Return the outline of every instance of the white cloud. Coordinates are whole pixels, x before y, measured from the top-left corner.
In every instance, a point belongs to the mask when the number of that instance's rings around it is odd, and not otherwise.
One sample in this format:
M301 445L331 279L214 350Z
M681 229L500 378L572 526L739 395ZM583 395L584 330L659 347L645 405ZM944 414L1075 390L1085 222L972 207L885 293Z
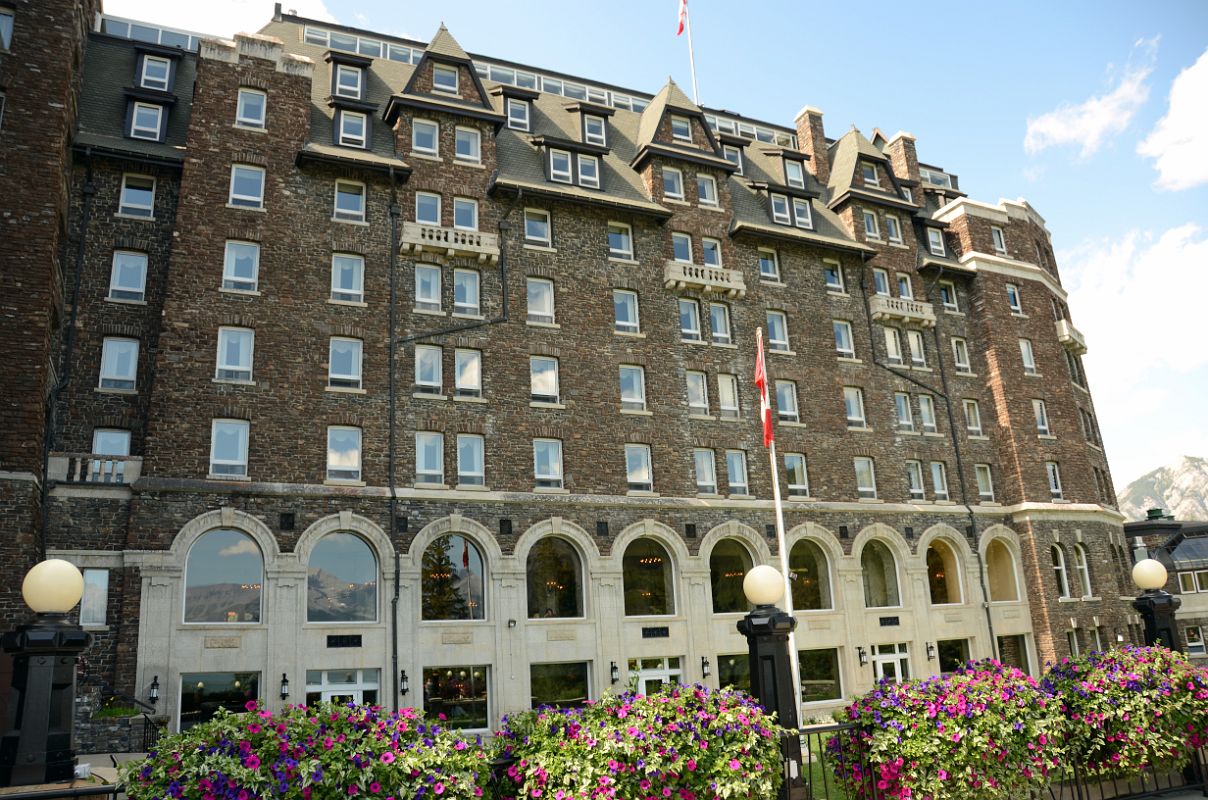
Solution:
M1149 87L1146 82L1152 71L1159 39L1155 38L1137 41L1133 53L1113 89L1107 93L1091 97L1079 104L1067 104L1028 120L1024 146L1027 154L1035 154L1051 147L1069 144L1081 145L1081 157L1088 157L1097 151L1109 137L1126 129L1136 112L1148 99ZM1139 63L1134 63L1133 57L1138 57Z
M1168 111L1137 149L1138 154L1155 159L1155 166L1159 174L1156 184L1161 189L1182 190L1208 182L1208 158L1204 158L1208 145L1208 50L1206 50L1193 65L1180 72L1171 85Z
M256 32L272 20L274 4L271 0L205 0L201 2L165 2L161 0L105 0L104 9L107 14L194 32L228 38L239 32ZM282 6L287 10L295 10L301 16L316 19L336 21L323 0L286 0Z
M256 544L250 538L243 538L237 543L226 547L219 551L219 556L229 556L247 554L259 555L260 551Z

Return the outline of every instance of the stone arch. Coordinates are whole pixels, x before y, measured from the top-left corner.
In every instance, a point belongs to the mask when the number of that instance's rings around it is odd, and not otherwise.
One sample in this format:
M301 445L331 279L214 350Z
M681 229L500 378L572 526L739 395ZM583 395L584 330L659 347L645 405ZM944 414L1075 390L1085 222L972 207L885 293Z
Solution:
M876 539L888 547L890 551L901 566L913 555L903 537L898 531L883 523L877 522L864 527L855 537L851 549L851 557L855 558L858 562L863 549L869 541Z
M965 536L955 528L945 523L938 523L927 528L919 538L916 549L916 554L923 555L932 542L937 539L943 539L963 559L971 558L973 553Z
M838 567L845 555L841 544L829 530L813 522L807 522L796 526L786 534L786 546L789 552L790 566L793 551L801 542L809 542L818 548L825 562L826 572L825 581L811 591L818 591L817 601L819 609L799 608L796 599L794 603L794 610L834 611L840 607L842 594L838 578ZM794 595L806 598L805 602L808 606L810 594L807 590L794 587ZM823 576L819 576L819 581L823 581Z
M192 545L204 534L214 529L227 528L236 529L249 535L260 548L267 569L271 561L275 560L282 554L273 531L263 521L252 515L228 506L209 511L195 517L184 525L173 540L170 549L174 562L183 564Z
M970 588L967 578L970 572L969 563L973 553L957 529L945 523L939 523L928 528L919 539L916 551L927 572L928 590L929 600L934 604L967 603L970 596ZM955 568L956 574L953 579L945 575L938 590L949 596L940 602L935 600L936 585L931 584L933 577L929 562L929 557L932 546L938 542L948 548L951 553L951 564L945 563L945 573L948 567ZM951 600L951 589L953 585L950 581L954 581L957 592L957 600ZM942 560L943 553L937 549L937 553Z
M649 614L659 615L683 613L685 600L683 575L689 560L687 548L675 531L666 525L650 519L644 519L625 528L614 542L611 557L612 566L620 572L626 616L645 616ZM650 579L635 571L625 571L625 557L632 545L640 539L648 539L661 547L669 559L668 569L658 581L662 581L660 589L658 583L649 585L661 591L665 602L655 604L667 610L645 612L637 609L644 604L643 581ZM635 601L631 608L631 598ZM658 597L657 593L650 596Z
M735 520L729 520L709 530L702 539L698 552L700 558L703 562L707 563L714 547L722 540L728 538L734 539L742 543L747 550L754 564L767 563L772 563L771 551L766 542L753 527L746 525Z
M832 531L814 522L806 522L795 526L786 533L786 544L790 552L798 540L808 539L816 543L823 551L832 564L838 565L838 560L846 556L838 539Z
M408 552L413 565L417 569L421 569L423 554L431 543L442 536L452 534L466 535L482 550L487 567L497 566L502 558L502 551L496 539L488 528L476 521L458 514L454 514L435 520L427 525L417 533L410 546Z
M393 570L393 560L396 556L395 550L388 536L379 525L368 519L349 511L341 512L324 517L311 524L300 536L294 550L301 565L308 564L314 548L325 535L336 532L349 532L357 534L366 540L378 559L380 567L385 574Z
M522 572L526 601L526 614L529 619L552 617L559 619L580 619L589 614L594 603L591 589L592 583L590 577L593 564L599 561L599 552L595 543L583 528L559 516L536 522L518 538L514 552L515 563ZM544 543L551 543L554 538L570 548L578 562L573 578L568 569L569 558L557 559L542 572L530 572L534 551ZM559 592L569 586L571 579L577 583L577 592L573 594L553 592L542 589L542 583L552 580L556 583L560 574L564 583L558 587Z
M575 523L560 517L553 517L535 523L520 535L514 549L514 556L522 568L527 562L529 551L538 541L546 536L558 536L568 540L578 550L586 571L589 565L600 558L599 548L588 532Z
M859 532L853 544L851 557L862 569L865 608L877 608L900 607L907 603L909 589L905 568L907 561L911 556L905 542L894 529L882 523L873 523ZM869 572L864 563L866 551L873 542L883 546L893 561L893 575Z
M990 602L1017 602L1024 599L1024 590L1022 553L1018 533L1006 526L998 524L985 530L979 543L979 549L986 572L987 590ZM1000 544L1011 560L1013 586L1005 586L1000 583L1002 577L991 556L990 547L996 543ZM1003 599L1003 593L1014 596ZM993 599L997 593L999 600Z
M671 528L665 524L647 518L627 526L615 539L611 549L610 558L614 563L615 568L620 569L623 555L627 547L636 539L646 537L657 541L666 549L673 560L677 579L690 558L688 550L681 537Z

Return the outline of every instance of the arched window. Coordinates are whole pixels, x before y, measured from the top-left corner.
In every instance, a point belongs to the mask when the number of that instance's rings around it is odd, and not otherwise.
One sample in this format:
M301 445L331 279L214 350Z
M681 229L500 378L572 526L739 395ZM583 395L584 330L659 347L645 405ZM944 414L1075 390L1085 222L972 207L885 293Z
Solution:
M818 544L812 541L803 539L797 542L790 551L789 565L791 576L792 598L794 611L828 609L833 608L827 557Z
M713 613L744 613L751 607L745 596L742 586L745 575L751 568L751 558L745 547L734 539L723 539L714 547L710 556L710 572L713 609Z
M422 620L473 620L486 618L484 597L485 575L483 559L477 546L461 534L450 534L439 538L432 542L424 553L422 563Z
M210 623L258 623L261 617L261 600L264 571L263 556L259 547L248 534L235 530L219 529L209 531L198 538L191 547L187 558L185 584L185 622Z
M986 566L988 574L990 596L991 602L1019 601L1018 585L1014 559L1010 551L1002 540L996 538L989 543L986 552Z
M895 560L887 547L879 541L871 540L864 546L861 556L861 565L864 576L865 605L870 608L900 606L900 599Z
M960 574L957 557L952 547L946 542L936 539L929 546L926 553L926 563L929 586L931 604L957 604L962 602Z
M1077 582L1081 597L1089 597L1093 596L1087 556L1086 552L1082 544L1077 543L1073 545L1074 560L1074 564L1077 577Z
M584 616L583 585L581 577L581 560L575 547L567 540L557 536L547 536L536 542L528 554L526 571L527 583L528 615L529 619L544 618L575 618Z
M1060 546L1054 545L1051 550L1052 563L1059 595L1061 597L1070 597L1070 591L1064 553Z
M673 582L673 573L669 557L665 549L655 541L647 538L638 538L629 545L623 557L625 616L670 615L675 613Z
M343 531L325 535L313 548L308 565L307 620L311 622L371 622L377 619L378 568L376 559L368 544L358 536Z

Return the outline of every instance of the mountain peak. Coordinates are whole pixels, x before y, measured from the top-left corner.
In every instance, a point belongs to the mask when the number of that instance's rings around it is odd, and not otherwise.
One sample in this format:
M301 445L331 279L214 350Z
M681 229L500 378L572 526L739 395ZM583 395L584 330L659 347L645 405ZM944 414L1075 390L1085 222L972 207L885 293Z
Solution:
M1203 457L1184 455L1177 462L1157 468L1133 481L1122 491L1118 493L1119 510L1130 520L1140 520L1145 518L1147 509L1161 508L1178 520L1208 520L1208 460Z

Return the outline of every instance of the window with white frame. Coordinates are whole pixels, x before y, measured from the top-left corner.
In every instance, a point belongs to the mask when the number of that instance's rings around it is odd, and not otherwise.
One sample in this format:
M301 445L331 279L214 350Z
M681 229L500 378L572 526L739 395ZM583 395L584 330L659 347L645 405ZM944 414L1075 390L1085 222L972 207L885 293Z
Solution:
M212 423L212 429L209 473L214 476L227 477L239 477L248 475L248 452L250 423L246 420L224 419L215 419Z
M120 196L118 213L123 215L150 219L154 217L155 179L148 176L129 174L124 174Z
M585 143L602 146L606 146L606 122L604 118L597 115L583 114L583 139Z
M1032 403L1037 431L1039 435L1050 435L1051 433L1048 415L1045 401L1040 399L1033 399Z
M1093 593L1086 550L1081 543L1075 543L1072 548L1074 565L1074 571L1077 581L1077 586L1081 597L1087 598L1092 597Z
M1071 596L1070 585L1067 571L1064 550L1058 545L1051 546L1051 557L1053 570L1058 591L1060 597L1067 598Z
M455 159L471 163L481 163L481 132L475 129L457 126L455 130Z
M946 472L946 465L940 461L931 461L930 468L934 498L938 501L947 501L949 497Z
M781 194L771 193L769 199L772 213L773 221L779 224L788 225L792 222L788 197Z
M927 364L925 341L923 335L920 331L912 330L907 330L907 341L910 349L911 361L912 366L918 368L926 368Z
M552 244L551 221L550 212L542 209L529 208L524 210L525 234L526 242L548 247Z
M636 334L640 332L640 324L638 298L637 293L631 290L613 289L614 320L614 330L619 333Z
M791 352L790 346L786 312L775 310L767 310L766 315L766 321L768 336L768 346L770 351Z
M907 275L898 272L897 277L899 296L904 299L913 299L913 291L911 278Z
M874 211L863 211L863 217L865 234L867 239L877 240L881 239L879 224L877 216Z
M458 229L476 231L478 230L478 201L470 198L455 197L453 203L453 213L454 227Z
M885 327L883 329L886 347L887 358L887 362L892 365L901 365L903 362L903 353L900 333L897 328Z
M702 341L700 311L699 304L696 300L680 298L678 302L681 337L683 341Z
M867 457L855 457L853 461L858 498L877 499L877 492L874 461Z
M691 124L691 120L685 117L676 115L671 115L671 132L674 139L692 142Z
M946 256L946 250L942 231L937 228L927 228L929 250L933 255L942 256Z
M621 408L627 410L645 411L646 407L645 373L643 367L636 365L623 365L619 366L619 377Z
M109 575L109 569L86 569L81 570L84 580L84 586L80 604L79 621L80 626L104 626L107 622L107 606Z
M415 291L415 309L426 311L442 311L442 270L438 266L426 264L416 264L414 269Z
M1064 499L1059 464L1056 462L1050 461L1045 463L1046 472L1048 480L1051 499L1058 500Z
M805 456L798 453L784 453L784 467L787 492L790 497L810 497L807 466Z
M334 95L356 99L362 99L364 70L355 66L342 64L335 64Z
M866 186L879 187L880 183L876 166L867 162L861 162L861 170L864 183Z
M600 162L598 157L593 155L579 154L577 158L578 172L578 183L582 186L589 188L600 188Z
M432 72L432 84L435 91L454 93L458 93L459 81L459 70L455 67L438 64L434 64Z
M368 147L368 118L366 114L359 112L347 110L339 110L338 144L349 147L364 148Z
M98 428L94 429L91 454L102 458L93 458L90 463L88 481L96 483L125 483L125 461L107 458L103 456L125 457L130 455L131 432L127 430Z
M867 428L862 388L848 386L843 388L844 404L847 423L848 428Z
M415 219L417 223L440 226L441 222L441 195L423 192L417 192L416 197Z
M726 457L728 489L730 494L744 496L749 494L746 452L742 450L726 450Z
M337 337L331 337L329 347L329 367L328 386L334 388L345 388L360 389L362 384L362 354L363 344L360 339Z
M963 399L963 408L967 433L974 436L982 436L983 430L979 402L973 399Z
M1002 256L1006 256L1008 252L1005 241L1005 235L1002 228L995 226L991 226L991 231L993 246L996 254Z
M1016 314L1023 314L1020 290L1017 285L1008 283L1006 286L1006 291L1009 307L1012 312Z
M702 255L702 261L705 266L722 267L721 242L718 240L707 237L702 237L701 241Z
M159 141L161 137L164 113L163 105L135 102L132 104L131 121L129 134L131 138Z
M415 350L414 377L414 393L424 395L443 395L443 351L440 346L432 345L416 345Z
M555 307L554 284L552 280L530 277L527 280L527 319L528 323L549 324L555 324Z
M736 175L743 176L743 156L741 148L733 145L727 144L723 146L723 154L724 158L736 166Z
M555 439L533 439L535 484L539 488L563 488L562 441Z
M717 494L717 484L715 458L715 454L712 449L696 448L693 452L696 486L698 494L711 495Z
M458 434L456 438L457 452L457 477L459 486L469 486L480 487L485 485L485 441L483 436L475 434Z
M415 435L416 455L416 464L415 485L440 486L444 485L444 438L442 433L426 431L417 431Z
M609 257L625 260L633 260L634 254L632 229L629 224L616 222L609 222L607 231L609 252Z
M252 378L254 343L254 331L248 328L234 327L219 327L218 333L215 381L250 382Z
M331 300L341 302L359 303L364 301L364 260L363 256L352 254L334 253L332 257L331 282Z
M172 62L168 58L144 54L142 58L142 70L139 84L141 88L163 91L169 91Z
M1080 643L1078 638L1078 634L1076 630L1066 630L1067 645L1072 657L1077 658L1080 654Z
M895 216L891 215L886 215L885 222L887 237L889 242L900 245L903 241L901 228L899 219Z
M477 398L482 396L482 352L475 349L456 348L455 353L455 397Z
M480 301L480 273L476 270L461 268L454 268L454 302L453 311L455 315L472 316L478 316L481 310Z
M946 311L960 313L959 298L955 284L949 281L941 281L939 285L942 305Z
M254 292L258 290L258 273L260 249L259 244L253 242L235 241L227 241L225 247L222 289L234 291Z
M570 152L564 150L550 149L549 153L550 165L550 180L562 183L573 183L573 173L572 156Z
M955 370L959 373L971 373L972 371L968 348L966 340L960 337L952 337L951 341Z
M508 127L515 130L526 131L530 131L530 103L526 100L514 98L507 98L507 105Z
M824 260L822 270L826 289L831 292L836 293L845 293L845 283L841 266L839 262Z
M910 203L914 203L913 194L912 189L908 187L901 187L902 195L905 200Z
M715 207L719 204L717 186L715 178L709 175L697 174L698 198L700 205Z
M920 501L925 499L925 490L922 466L921 462L914 460L906 460L906 471L908 487L908 491L910 499Z
M366 187L364 183L336 179L333 219L341 221L364 222L366 218Z
M891 295L889 280L887 271L879 268L873 268L873 280L874 292L878 295L887 297Z
M785 158L783 162L785 181L786 185L800 189L805 189L805 183L804 170L802 162L792 159Z
M1201 626L1186 626L1184 629L1184 636L1186 644L1186 652L1190 655L1205 655L1206 649ZM80 623L83 624L82 618Z
M833 320L832 326L836 351L840 357L851 358L855 358L855 352L851 326L850 322L841 320Z
M914 430L914 424L913 413L910 395L904 392L898 392L894 394L894 405L896 422L898 430L910 432Z
M724 419L738 419L741 414L740 401L737 377L732 374L719 373L717 377L719 402L719 409L720 417Z
M265 172L263 167L241 164L232 165L229 191L228 204L234 206L259 209L264 207Z
M778 255L776 251L771 249L761 248L758 251L759 272L761 279L774 282L778 282L780 278Z
M555 404L559 403L559 364L557 358L550 356L530 356L530 400L536 403Z
M239 127L258 129L264 129L266 125L266 112L267 100L265 91L242 87L238 90L237 109L235 125Z
M439 155L439 125L433 121L421 119L414 119L412 123L412 148L413 152L434 156Z
M665 197L681 200L684 199L683 180L682 174L680 170L669 167L662 167L663 189L663 193Z
M117 250L113 257L108 298L112 300L141 301L145 300L145 288L148 258L145 253Z
M795 423L799 422L799 411L797 399L797 387L795 382L786 380L775 380L775 391L778 419L782 422L788 422Z
M925 433L933 433L937 432L937 420L935 404L933 397L926 394L920 394L918 399L922 429Z
M344 426L328 426L326 477L330 481L360 481L362 473L361 454L362 431L360 427Z
M1019 341L1019 345L1024 372L1028 375L1038 375L1038 370L1033 352L1032 342L1028 339L1021 339Z
M732 343L731 323L729 306L724 303L713 302L709 304L710 323L712 340L713 344L728 344Z
M690 234L679 232L672 232L673 259L682 262L692 262L692 246Z
M709 412L709 402L706 373L689 369L686 373L686 383L689 414L695 416L707 416Z
M975 464L975 474L979 498L980 502L993 502L995 498L993 484L991 465L982 463Z
M125 391L134 391L136 387L139 344L137 339L106 337L103 341L99 381L98 388Z
M625 445L624 449L627 478L628 491L645 492L653 491L651 456L650 446L645 444L630 444Z
M795 197L792 201L794 223L797 227L807 229L812 229L812 209L809 200Z

